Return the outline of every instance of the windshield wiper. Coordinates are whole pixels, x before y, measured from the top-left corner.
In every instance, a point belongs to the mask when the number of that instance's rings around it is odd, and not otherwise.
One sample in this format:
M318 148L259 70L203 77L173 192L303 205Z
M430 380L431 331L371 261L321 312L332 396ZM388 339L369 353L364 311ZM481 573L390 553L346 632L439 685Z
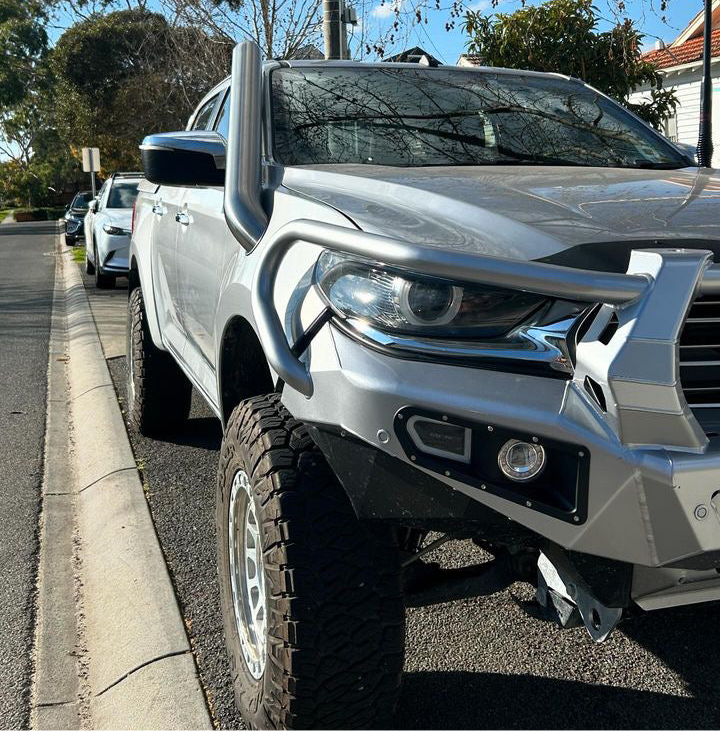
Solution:
M655 162L644 160L637 160L634 164L621 166L623 167L633 169L641 169L664 170L681 169L686 166L676 163L664 162Z

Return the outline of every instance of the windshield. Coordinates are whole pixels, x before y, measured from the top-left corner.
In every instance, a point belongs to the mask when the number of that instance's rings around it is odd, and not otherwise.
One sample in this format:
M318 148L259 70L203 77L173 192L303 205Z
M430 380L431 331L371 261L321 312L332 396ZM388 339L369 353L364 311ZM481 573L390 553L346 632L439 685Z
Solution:
M91 192L87 192L83 193L77 193L71 204L71 208L76 209L88 209L89 204L93 197Z
M137 195L138 182L115 182L110 191L106 208L132 208Z
M689 164L677 150L618 105L582 84L560 78L439 68L334 68L277 69L272 73L274 144L276 160L286 165L352 163L397 166L523 164L680 168Z

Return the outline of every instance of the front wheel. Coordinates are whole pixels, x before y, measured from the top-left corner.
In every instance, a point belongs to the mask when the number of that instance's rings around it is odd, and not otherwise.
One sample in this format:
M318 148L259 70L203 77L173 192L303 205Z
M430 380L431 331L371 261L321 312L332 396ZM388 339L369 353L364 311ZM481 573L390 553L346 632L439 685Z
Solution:
M111 289L115 287L116 280L115 276L103 274L101 271L98 256L98 252L97 247L94 247L94 260L95 264L93 268L94 270L95 284L98 289Z
M216 509L219 572L224 625L237 706L251 728L386 728L390 724L399 691L404 652L404 611L399 554L393 531L359 522L344 491L304 427L287 412L276 394L246 400L235 409L227 424L221 450Z
M91 276L95 274L95 265L90 259L88 255L87 249L86 248L85 266L85 270L86 274Z
M191 404L192 385L170 354L157 348L152 340L141 288L137 287L131 292L128 304L127 349L127 386L128 418L131 426L144 435L151 436L174 431L188 419Z

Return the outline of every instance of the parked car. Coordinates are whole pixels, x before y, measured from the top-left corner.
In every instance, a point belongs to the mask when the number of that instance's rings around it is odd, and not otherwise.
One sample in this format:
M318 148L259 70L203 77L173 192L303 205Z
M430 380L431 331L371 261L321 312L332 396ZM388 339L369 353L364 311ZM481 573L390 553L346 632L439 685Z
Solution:
M142 145L145 179L138 190L130 257L128 401L130 423L144 435L172 431L187 418L194 385L224 425L217 488L218 568L226 637L238 707L251 728L389 727L403 669L405 607L491 593L521 579L536 586L537 611L565 626L583 624L594 641L603 641L622 619L645 611L720 599L720 271L713 258L720 252L719 177L714 170L696 168L688 157L632 114L583 82L554 74L383 63L260 61L258 46L245 42L235 49L232 76L206 94L184 131L152 135ZM496 558L478 566L446 570L424 560L441 542L472 538Z
M117 276L127 276L132 214L138 186L143 173L131 172L114 173L102 186L96 199L90 203L88 212L85 218L86 273L94 275L96 287L101 288L113 288Z
M72 201L67 207L64 217L65 223L65 243L69 246L74 246L78 239L84 238L84 218L87 212L89 204L93 197L91 191L80 191L74 196Z

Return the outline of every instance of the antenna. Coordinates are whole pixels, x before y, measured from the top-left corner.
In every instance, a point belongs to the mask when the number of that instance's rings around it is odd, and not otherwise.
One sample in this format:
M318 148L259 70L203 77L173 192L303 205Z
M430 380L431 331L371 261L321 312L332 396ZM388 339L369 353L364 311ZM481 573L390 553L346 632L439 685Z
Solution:
M699 165L707 168L711 167L714 149L712 138L712 101L713 87L711 70L712 54L712 0L705 0L704 15L704 43L703 78L701 92L700 126L697 153Z

